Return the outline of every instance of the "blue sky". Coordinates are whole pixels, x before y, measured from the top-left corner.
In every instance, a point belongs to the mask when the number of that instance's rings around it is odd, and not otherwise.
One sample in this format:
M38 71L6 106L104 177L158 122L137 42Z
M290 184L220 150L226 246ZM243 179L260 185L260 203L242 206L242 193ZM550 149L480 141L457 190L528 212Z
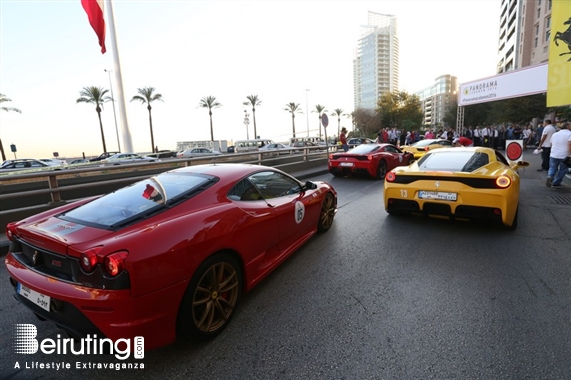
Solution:
M304 113L295 117L297 134L317 134L318 114L306 111L306 102L311 112L317 104L325 105L330 114L337 108L353 112L353 60L360 25L367 24L367 11L397 15L400 46L400 89L412 93L431 85L436 77L445 74L457 75L460 83L494 75L496 67L500 1L496 0L458 0L296 1L192 1L140 1L114 0L113 4L125 95L127 117L134 150L142 153L151 149L148 116L145 106L130 100L138 88L150 86L163 95L164 101L152 103L155 145L162 149L175 149L177 141L210 140L208 110L197 107L201 98L213 95L223 106L213 110L214 139L237 140L246 138L243 103L248 95L258 95L263 104L256 109L258 135L284 142L292 135L291 115L283 110L288 102L299 103ZM13 100L3 104L21 109L22 114L0 112L0 135L8 158L13 158L9 145L16 144L18 157L50 157L55 150L63 157L97 156L103 148L94 106L76 102L82 88L88 86L110 87L107 70L113 70L111 43L107 40L107 53L102 55L97 40L79 0L48 1L0 0L0 92ZM102 114L107 150L117 150L117 140L112 105L107 102ZM350 127L350 120L342 117L341 126ZM330 123L337 129L337 119L330 116ZM254 136L251 122L249 136Z

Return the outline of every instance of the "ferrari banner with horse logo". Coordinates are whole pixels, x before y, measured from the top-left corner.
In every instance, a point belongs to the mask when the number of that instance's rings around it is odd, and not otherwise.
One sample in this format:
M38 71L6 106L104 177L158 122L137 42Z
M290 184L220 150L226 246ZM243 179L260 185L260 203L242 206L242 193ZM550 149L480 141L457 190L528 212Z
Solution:
M551 39L549 48L548 69L547 106L551 107L571 104L571 1L563 0L552 0L551 27Z

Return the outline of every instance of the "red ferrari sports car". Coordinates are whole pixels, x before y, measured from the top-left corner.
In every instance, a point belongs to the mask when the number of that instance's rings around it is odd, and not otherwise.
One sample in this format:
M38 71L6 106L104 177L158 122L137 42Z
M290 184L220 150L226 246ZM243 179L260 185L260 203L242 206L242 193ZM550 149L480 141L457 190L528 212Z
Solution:
M413 153L404 152L392 144L362 144L346 152L338 152L330 155L328 162L329 171L335 176L364 175L379 179L384 179L387 172L399 166L408 166L414 159Z
M337 193L325 182L302 182L275 168L242 164L216 164L191 166L166 172L105 195L72 203L8 225L7 235L11 242L5 261L16 298L41 319L53 322L74 338L95 334L114 340L143 336L146 350L171 343L178 337L204 339L214 337L226 327L233 315L241 294L252 288L317 232L325 232L331 227L337 208Z

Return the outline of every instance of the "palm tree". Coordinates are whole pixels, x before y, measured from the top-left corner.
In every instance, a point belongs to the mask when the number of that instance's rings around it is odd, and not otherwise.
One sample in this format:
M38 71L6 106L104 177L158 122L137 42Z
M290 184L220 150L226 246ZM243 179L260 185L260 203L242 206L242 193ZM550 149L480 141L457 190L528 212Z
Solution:
M284 110L290 112L292 116L292 126L293 138L295 138L296 137L295 132L295 113L303 113L300 107L300 105L293 102L289 102L291 103L286 104L286 108L284 108Z
M220 107L221 105L217 100L216 102L216 97L212 96L208 96L202 98L199 103L199 106L203 108L208 108L209 112L210 119L210 123L211 141L214 141L213 134L212 113L212 109Z
M343 114L343 109L338 109L340 108L336 109L335 109L333 114L331 115L333 116L337 116L338 120L338 132L337 136L341 135L340 134L340 117L343 116L350 116L346 114Z
M101 112L102 110L101 105L106 102L114 100L113 99L105 95L109 90L100 87L90 86L88 87L84 87L80 92L81 97L76 100L76 103L86 103L95 104L100 126L100 129L104 153L108 153L107 152L104 134L101 117Z
M151 152L155 152L155 146L153 134L152 118L151 113L151 102L158 100L163 101L161 94L154 94L155 88L153 87L145 87L143 88L138 88L137 91L139 95L135 95L131 100L131 102L135 100L139 101L143 104L147 104L147 107L149 115L149 119L151 140L152 147Z
M14 112L21 113L21 110L17 108L11 107L7 107L3 106L2 105L1 110L8 112ZM6 158L1 139L0 140L0 151L2 158L3 162L4 160L5 162ZM0 94L0 103L8 102L12 100L8 98L7 98L5 94Z
M261 101L259 100L257 95L249 95L251 96L247 96L248 101L247 102L243 102L243 105L247 106L251 105L252 106L252 110L254 129L254 138L258 138L256 127L255 108L256 106L260 106L261 105Z
M319 121L319 137L321 137L322 136L321 131L322 121L321 123L322 114L323 112L327 112L327 111L323 105L317 104L315 107L316 110L311 112L316 112L318 113Z

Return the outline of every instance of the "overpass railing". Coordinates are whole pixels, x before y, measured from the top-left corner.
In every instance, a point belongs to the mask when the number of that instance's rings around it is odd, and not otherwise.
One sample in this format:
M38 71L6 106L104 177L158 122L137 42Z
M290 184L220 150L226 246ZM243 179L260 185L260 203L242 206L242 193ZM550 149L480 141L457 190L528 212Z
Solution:
M46 170L0 173L0 233L4 232L6 224L12 221L19 220L35 214L85 197L107 193L155 174L180 167L210 163L237 162L277 167L285 172L294 173L318 166L327 167L327 152L310 148L292 148L291 150L267 153L241 153L186 159L166 159L156 162L140 164L126 164L102 167L97 164L83 164L71 166L61 170Z

